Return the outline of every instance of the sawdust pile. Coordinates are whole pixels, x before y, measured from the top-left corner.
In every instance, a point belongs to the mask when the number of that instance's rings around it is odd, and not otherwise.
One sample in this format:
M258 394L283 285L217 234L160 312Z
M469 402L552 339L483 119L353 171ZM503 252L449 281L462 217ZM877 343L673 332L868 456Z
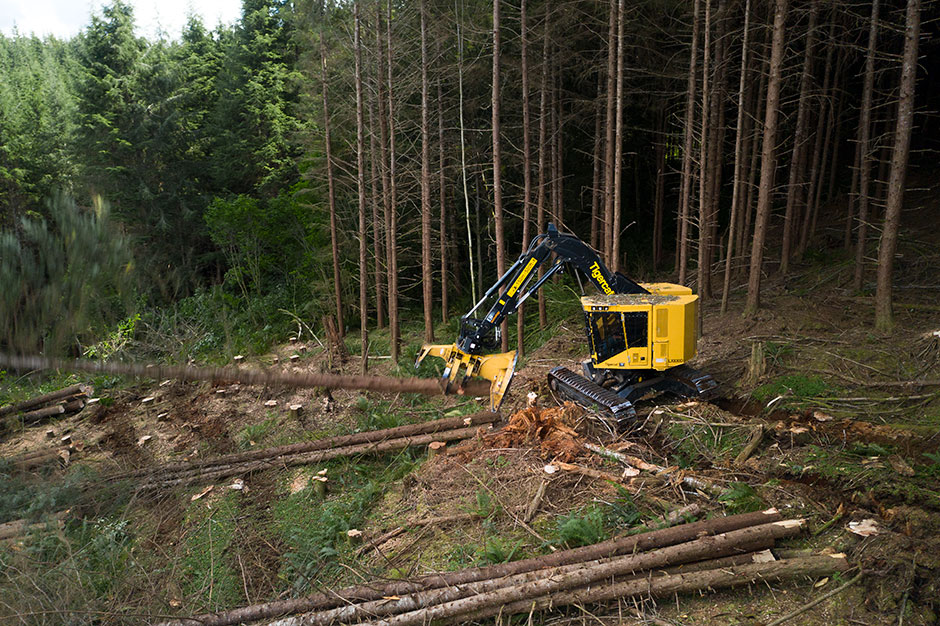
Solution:
M583 409L574 403L568 402L562 406L548 408L532 407L521 410L511 416L507 425L499 431L485 438L486 446L506 448L529 446L539 448L542 457L548 459L569 462L581 455L584 450L580 436L575 428L577 421L584 413Z

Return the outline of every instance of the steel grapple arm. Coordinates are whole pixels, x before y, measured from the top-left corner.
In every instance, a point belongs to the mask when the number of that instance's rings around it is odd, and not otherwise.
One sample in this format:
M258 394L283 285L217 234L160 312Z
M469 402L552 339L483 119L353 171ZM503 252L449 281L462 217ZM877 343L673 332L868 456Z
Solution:
M646 289L620 273L611 272L602 261L598 253L574 235L561 233L550 223L546 232L534 238L530 246L500 278L487 291L471 310L461 318L459 333L456 343L451 345L425 345L417 357L415 368L428 355L440 357L445 361L443 380L447 388L456 383L462 386L473 375L491 380L490 405L495 412L499 407L513 377L517 356L516 351L487 355L500 344L500 324L510 315L516 312L521 304L540 289L550 277L564 271L566 264L575 267L603 294L648 293ZM549 267L539 279L537 270L553 257ZM489 302L491 306L483 317L474 317Z

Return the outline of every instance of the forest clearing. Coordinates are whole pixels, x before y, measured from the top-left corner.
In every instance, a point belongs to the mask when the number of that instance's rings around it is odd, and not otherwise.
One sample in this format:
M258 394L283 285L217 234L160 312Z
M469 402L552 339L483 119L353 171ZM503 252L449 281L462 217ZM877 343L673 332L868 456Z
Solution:
M208 27L194 11L181 31L140 38L132 0L115 0L93 11L72 37L0 32L0 623L93 625L532 624L927 625L940 618L940 169L936 168L940 5L936 0L419 0L243 0L240 19Z

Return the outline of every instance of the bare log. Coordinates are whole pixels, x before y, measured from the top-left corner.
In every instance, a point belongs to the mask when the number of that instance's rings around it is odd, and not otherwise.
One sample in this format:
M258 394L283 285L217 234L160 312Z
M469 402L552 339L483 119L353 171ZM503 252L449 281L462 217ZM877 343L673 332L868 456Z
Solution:
M718 568L697 572L659 576L609 585L573 590L531 600L524 600L485 609L471 614L463 614L458 621L476 621L499 614L506 616L517 613L575 604L599 603L621 598L671 595L677 593L732 587L758 582L773 582L804 577L817 577L847 571L850 567L843 554L836 554L784 560L766 563L757 563Z
M150 482L140 485L137 489L144 491L177 486L182 486L240 475L273 468L283 468L322 462L334 458L367 454L377 454L401 449L413 446L422 446L436 440L451 441L473 437L477 431L476 426L442 432L364 444L268 458L251 461L178 472L168 476L159 476Z
M433 433L465 427L486 425L501 420L501 415L486 411L467 416L435 420L393 428L352 434L234 454L196 461L174 463L109 475L106 480L121 480L155 474L166 474L216 466L225 466L242 462L288 455L397 439L416 435Z
M466 521L480 518L482 516L476 513L460 514L430 518L409 522L380 535L357 549L357 555L362 555L370 549L377 547L413 528L436 525L443 525L460 521Z
M445 390L439 379L403 378L305 373L292 373L269 370L248 370L234 367L204 368L189 366L166 366L151 364L110 363L77 359L73 360L31 356L15 356L0 353L0 367L24 370L38 370L59 369L69 371L81 371L98 374L121 375L154 379L174 379L186 381L208 381L216 383L238 382L243 384L263 386L281 386L303 388L321 387L351 389L395 393L419 393L429 395L443 395ZM471 380L455 391L459 395L488 395L490 383L482 380Z
M774 508L764 511L717 518L610 540L598 544L567 550L561 550L548 555L507 563L467 569L455 572L434 573L411 580L363 584L343 589L312 594L305 597L264 603L213 614L207 614L165 622L162 626L222 626L273 618L277 616L331 608L352 602L361 602L402 595L429 589L459 585L551 567L624 554L632 554L672 545L703 537L781 520L780 514Z
M31 522L28 520L22 519L0 524L0 540L14 539L27 534L35 530L45 530L51 523L60 528L63 526L65 517L69 514L70 510L61 511L49 516L48 520L40 522Z
M93 389L90 385L77 384L52 392L15 404L0 407L0 416L24 412L37 407L40 407L51 402L78 395L91 396L93 393ZM4 358L0 353L0 361Z
M522 600L526 601L593 584L608 578L684 563L765 549L773 545L775 539L796 535L803 527L803 520L785 520L707 537L645 553L579 563L502 578L483 581L458 587L448 587L391 600L385 600L359 605L351 605L328 612L304 616L302 621L295 620L278 622L270 626L310 626L357 619L369 614L400 613L388 619L372 622L372 626L400 626L456 617ZM407 613L401 613L406 607L414 607ZM321 616L328 617L330 621L320 621Z
M83 400L77 399L62 404L58 404L22 414L13 419L19 420L26 424L33 424L41 421L47 418L59 415L75 413L81 410L85 404Z

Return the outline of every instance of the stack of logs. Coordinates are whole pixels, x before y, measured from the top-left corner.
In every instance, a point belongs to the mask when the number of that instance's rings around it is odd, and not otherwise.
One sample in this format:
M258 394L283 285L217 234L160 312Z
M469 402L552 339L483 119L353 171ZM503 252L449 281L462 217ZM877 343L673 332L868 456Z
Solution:
M605 541L601 543L514 562L429 575L410 580L373 582L353 587L168 622L163 626L225 626L293 615L271 623L280 626L306 626L345 623L366 623L378 626L459 623L573 605L583 605L709 589L798 578L827 576L850 569L843 554L823 555L777 560L770 551L776 540L797 535L803 527L803 520L783 520L775 509L712 519Z
M318 463L338 457L391 452L414 446L426 446L434 442L445 442L471 438L477 434L479 428L500 420L499 415L489 412L482 412L471 416L442 419L394 428L366 432L222 456L211 459L173 463L113 474L107 480L134 480L142 492L215 481L234 476L241 476L260 470Z
M88 400L93 394L93 389L90 385L77 384L18 403L0 407L0 417L7 422L14 420L26 425L38 423L48 418L77 413L84 408Z

